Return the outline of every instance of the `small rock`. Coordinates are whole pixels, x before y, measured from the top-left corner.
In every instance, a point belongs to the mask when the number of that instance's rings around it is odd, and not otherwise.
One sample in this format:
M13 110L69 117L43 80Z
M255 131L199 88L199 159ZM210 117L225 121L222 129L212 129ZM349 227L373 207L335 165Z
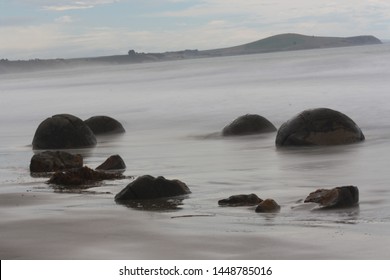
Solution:
M152 199L170 197L183 195L191 193L191 192L186 184L178 180L168 180L161 176L156 178L152 176L148 175L144 175L139 177L134 181L129 184L123 189L115 196L115 201L119 202L121 201L143 199Z
M237 136L264 133L276 131L275 126L269 121L265 118L259 115L255 114L247 114L242 116L241 116L236 119L231 123L223 128L222 133L223 136Z
M338 208L351 207L357 205L359 201L359 189L355 186L343 186L339 187L336 187L332 189L319 189L314 192L310 193L308 197L304 201L305 203L310 202L318 203L323 208Z
M104 134L110 134L125 133L125 129L124 128L120 122L110 117L106 116L94 116L84 121L85 124L92 130L95 135Z
M229 198L220 200L218 202L219 205L224 206L250 206L257 205L263 201L263 200L258 197L257 195L252 193L253 194L243 194L230 196Z
M62 172L58 171L52 175L48 182L50 184L54 184L68 186L73 186L86 185L95 183L99 181L114 179L121 179L126 178L122 175L117 173L108 173L99 171L95 171L85 166L83 167Z
M280 205L277 204L275 200L271 199L265 199L259 204L255 210L258 213L272 213L279 212L281 208Z
M67 152L61 151L45 151L36 154L31 158L30 165L30 172L35 173L39 173L52 172L70 169L75 168L79 168L83 166L83 157L79 154L74 155Z
M96 168L96 170L113 171L124 172L126 168L126 165L122 158L118 155L112 155L104 162Z

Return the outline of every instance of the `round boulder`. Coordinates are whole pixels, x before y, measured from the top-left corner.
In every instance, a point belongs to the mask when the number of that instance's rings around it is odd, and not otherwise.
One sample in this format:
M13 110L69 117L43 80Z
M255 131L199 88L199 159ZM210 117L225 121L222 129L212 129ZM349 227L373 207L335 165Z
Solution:
M151 199L163 198L176 196L183 195L191 193L189 189L186 184L178 180L168 180L161 176L156 178L152 176L148 175L144 175L137 178L136 180L129 184L115 196L115 201L119 202L124 201L130 200Z
M95 135L104 134L112 134L123 133L126 131L125 130L120 122L110 117L106 116L94 116L84 121L87 126L92 130Z
M223 128L222 133L223 136L238 136L256 134L271 132L276 131L276 127L269 121L265 118L259 115L255 114L248 114L241 116L236 119L231 123Z
M32 144L33 149L67 149L91 147L96 145L96 138L91 130L81 119L69 114L59 114L46 119L39 125L35 133Z
M337 111L326 108L319 108L315 109L306 110L297 115L283 124L279 129L276 138L276 146L303 146L318 145L322 146L327 145L336 145L356 143L364 140L365 138L361 130L354 121L344 114Z

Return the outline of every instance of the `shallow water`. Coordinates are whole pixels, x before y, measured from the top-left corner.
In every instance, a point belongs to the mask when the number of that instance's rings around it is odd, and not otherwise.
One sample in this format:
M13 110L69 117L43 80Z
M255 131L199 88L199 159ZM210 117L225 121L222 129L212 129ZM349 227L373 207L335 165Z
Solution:
M0 113L1 134L0 141L0 259L388 259L390 243L390 198L388 158L390 154L390 101L388 97L390 86L390 45L289 52L231 57L100 67L0 75L1 108ZM169 200L167 209L128 207L114 203L114 196L132 180L107 181L94 188L73 193L56 191L45 183L46 178L31 178L28 168L33 152L30 145L36 128L45 118L58 113L71 113L85 120L94 115L109 115L120 121L128 132L124 135L99 137L96 148L73 151L84 154L86 165L94 168L111 155L119 153L128 166L125 175L136 176L147 174L179 179L187 183L193 193L181 200ZM345 113L360 126L366 137L366 142L353 145L319 148L275 149L275 133L254 136L222 138L217 135L224 126L240 115L254 113L266 117L278 127L285 121L303 110L317 107L328 107ZM329 188L343 185L357 185L360 191L360 207L330 211L313 211L314 205L301 203L307 195L318 188ZM273 198L283 207L278 214L256 214L253 207L218 207L217 200L236 194L255 193L262 198Z

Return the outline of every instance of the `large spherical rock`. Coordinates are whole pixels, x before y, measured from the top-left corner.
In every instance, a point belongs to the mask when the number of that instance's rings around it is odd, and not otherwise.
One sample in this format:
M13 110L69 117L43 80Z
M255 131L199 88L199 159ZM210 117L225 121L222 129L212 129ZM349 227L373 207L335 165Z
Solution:
M84 121L87 126L92 130L95 135L102 134L110 134L123 133L126 131L125 130L120 122L110 117L106 116L94 116Z
M96 145L96 138L91 130L81 119L69 114L59 114L46 119L39 125L35 133L32 144L34 149L69 149L78 148L91 147Z
M364 140L365 138L361 130L354 121L347 116L337 111L326 108L316 108L318 109L305 110L282 125L279 129L276 138L276 146L299 146L322 145L336 145L356 143Z
M168 180L161 176L156 178L152 176L148 175L144 175L139 177L134 181L128 185L115 196L115 201L119 202L124 201L130 200L149 199L153 199L170 197L188 194L190 193L190 191L186 184L178 180Z
M223 128L222 133L223 136L237 136L255 134L270 132L276 131L275 126L269 121L265 118L259 115L253 114L248 114L241 116L236 119L231 123Z

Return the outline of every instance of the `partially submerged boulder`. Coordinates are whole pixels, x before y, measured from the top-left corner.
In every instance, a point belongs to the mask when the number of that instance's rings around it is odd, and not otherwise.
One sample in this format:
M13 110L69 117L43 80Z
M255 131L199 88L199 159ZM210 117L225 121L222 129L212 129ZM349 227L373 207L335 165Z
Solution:
M129 184L123 189L115 196L115 201L119 202L123 201L132 200L154 199L161 198L170 197L183 195L191 193L190 190L186 184L178 180L168 180L161 176L156 178L152 176L148 175L144 175L139 177L135 180Z
M60 171L75 168L81 168L83 165L83 157L79 154L73 154L63 151L46 151L35 154L31 159L30 164L30 172L35 173L42 173Z
M255 212L260 213L274 213L279 212L281 208L280 205L277 204L275 200L271 199L265 199L256 207Z
M359 201L359 189L355 186L342 186L340 187L336 187L332 189L319 189L314 192L310 193L308 197L304 201L305 203L310 202L319 203L320 206L327 209L332 208L340 208L356 206Z
M260 115L254 114L248 114L241 116L236 119L231 123L223 128L222 133L223 136L238 136L256 134L263 133L272 132L276 131L276 127L268 120Z
M121 123L115 119L111 117L107 116L94 116L84 121L87 126L92 130L95 135L104 134L112 134L123 133L126 131L125 130Z
M96 170L110 171L110 172L114 171L115 172L124 172L126 168L126 165L122 158L118 155L113 155L108 158L102 164L97 167L96 166Z
M76 186L93 184L97 182L105 180L120 179L124 179L125 177L118 173L110 173L99 171L95 171L91 169L86 166L80 168L64 171L58 171L52 175L48 182L49 184L53 184L67 186Z
M91 147L96 146L96 138L91 130L81 119L69 114L59 114L46 119L39 125L35 133L32 143L33 149L67 149Z
M260 199L257 195L252 193L253 194L243 194L230 196L229 198L220 200L219 199L218 204L221 206L252 206L257 205L264 200Z
M318 108L316 109L306 110L297 115L283 124L279 129L276 138L276 146L299 146L322 145L336 145L356 143L364 140L365 138L361 130L355 122L343 113L326 108Z

